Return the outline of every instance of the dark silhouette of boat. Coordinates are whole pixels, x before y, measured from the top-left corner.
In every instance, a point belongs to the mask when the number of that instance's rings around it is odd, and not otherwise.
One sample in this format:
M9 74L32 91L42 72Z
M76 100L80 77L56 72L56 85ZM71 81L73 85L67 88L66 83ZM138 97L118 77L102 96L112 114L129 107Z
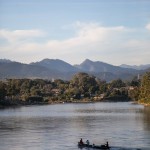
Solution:
M109 146L107 141L107 144L101 145L93 145L95 144L91 145L82 143L82 145L79 141L78 143L78 147L82 149L83 148L90 148L95 149L106 150L110 150L110 146Z

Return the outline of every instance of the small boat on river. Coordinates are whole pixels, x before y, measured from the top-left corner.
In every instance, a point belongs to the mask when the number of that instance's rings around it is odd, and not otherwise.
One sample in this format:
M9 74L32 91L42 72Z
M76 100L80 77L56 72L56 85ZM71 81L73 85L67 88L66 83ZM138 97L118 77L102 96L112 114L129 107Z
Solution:
M85 145L84 141L83 143L81 139L79 143L78 141L78 147L82 149L83 148L89 148L103 150L110 150L110 145L109 147L108 141L106 144L102 145L98 145L86 143Z

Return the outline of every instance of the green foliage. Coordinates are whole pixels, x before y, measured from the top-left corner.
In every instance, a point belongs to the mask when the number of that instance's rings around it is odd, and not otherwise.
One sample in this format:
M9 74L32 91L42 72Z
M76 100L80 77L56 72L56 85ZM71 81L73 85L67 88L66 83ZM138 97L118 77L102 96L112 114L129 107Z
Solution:
M135 87L134 89L129 91L128 95L132 100L137 101L138 101L139 97L140 90L139 87Z
M145 103L150 104L150 72L147 72L143 77L141 83L140 90L139 101Z
M5 97L7 92L6 89L6 84L2 82L0 82L0 100L3 100Z
M108 84L104 81L100 81L99 79L98 83L99 89L98 94L102 94L107 92L108 90Z
M86 73L78 73L78 74L74 76L72 80L70 82L69 89L74 92L71 94L75 95L80 93L81 94L87 95L84 97L88 97L90 94L94 94L98 89L98 85L94 76L91 76Z
M84 99L92 99L102 97L106 98L109 97L114 97L112 98L119 97L129 97L133 99L133 100L137 100L139 96L139 90L141 91L140 96L142 100L149 100L149 88L150 90L149 83L149 74L143 77L140 90L138 87L139 82L135 81L131 81L128 85L132 85L134 87L132 91L127 88L125 83L120 79L112 81L111 83L107 83L104 81L102 81L93 76L86 73L78 73L69 81L65 81L58 79L53 82L51 81L39 79L8 79L4 82L0 82L0 99L6 99L15 101L14 100L14 99L29 103L30 102L38 103L39 102L47 102L52 101L50 102L62 101L62 100L66 101L70 101Z
M29 101L31 103L43 102L43 97L37 96L32 96L28 97L27 101Z
M132 80L130 84L130 86L138 86L136 87L140 86L140 80Z
M120 79L116 80L113 80L109 85L110 90L111 89L114 88L118 88L125 87L126 86L124 82Z

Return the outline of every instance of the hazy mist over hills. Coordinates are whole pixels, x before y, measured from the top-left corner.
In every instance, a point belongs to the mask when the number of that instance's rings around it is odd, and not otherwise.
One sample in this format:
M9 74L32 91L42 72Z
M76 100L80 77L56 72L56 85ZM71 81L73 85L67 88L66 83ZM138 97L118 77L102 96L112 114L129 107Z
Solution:
M125 68L130 68L138 70L142 70L150 68L150 64L142 65L136 66L138 65L132 65L134 66L130 65L123 64L121 65L120 66L120 67Z
M44 59L40 61L36 62L33 62L29 64L24 64L19 62L15 62L10 60L4 59L0 59L0 79L11 78L32 78L53 79L57 79L70 80L74 74L78 73L79 72L85 72L94 75L100 79L108 81L120 78L124 80L126 80L130 79L139 74L142 74L147 71L148 68L150 68L150 64L146 65L136 66L137 67L133 66L124 65L116 66L106 63L99 61L92 61L88 59L87 59L80 64L78 65L74 65L74 66L62 60L58 59Z
M104 72L119 73L123 73L127 71L133 72L136 70L128 68L127 70L127 68L123 68L119 66L115 66L110 64L98 61L92 61L88 59L87 59L79 65L75 65L76 67L84 71L89 72Z

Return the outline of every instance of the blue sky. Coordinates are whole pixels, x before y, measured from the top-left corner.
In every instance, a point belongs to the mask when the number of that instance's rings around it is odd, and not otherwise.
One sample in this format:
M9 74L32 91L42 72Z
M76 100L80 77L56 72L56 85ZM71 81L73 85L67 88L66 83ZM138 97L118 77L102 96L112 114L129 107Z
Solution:
M61 59L72 64L79 64L87 58L96 61L101 61L117 65L124 64L146 64L150 63L150 0L0 0L0 58L4 58L22 62L24 63L28 63L41 60L45 58L56 59Z

